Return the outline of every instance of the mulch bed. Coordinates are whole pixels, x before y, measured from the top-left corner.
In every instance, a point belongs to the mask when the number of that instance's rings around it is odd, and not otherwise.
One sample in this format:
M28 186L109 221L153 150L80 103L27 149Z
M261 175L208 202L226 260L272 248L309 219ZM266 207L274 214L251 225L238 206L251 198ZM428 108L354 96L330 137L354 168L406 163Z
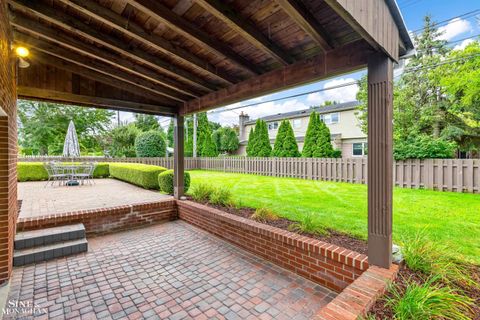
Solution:
M394 282L398 289L401 293L405 292L407 285L407 281L413 281L420 285L426 282L427 277L420 272L415 272L404 266L400 270L397 278ZM386 300L392 297L391 293L387 292L384 296L377 300L374 306L369 310L369 315L374 317L376 319L393 319L394 317L393 310L388 306L386 306ZM480 289L463 287L462 288L463 293L474 300L473 313L473 320L480 320ZM471 266L471 274L474 280L480 283L480 267L476 266Z
M277 220L262 222L254 220L254 221L262 223L285 230L322 241L343 247L344 248L363 254L367 254L367 242L363 240L354 238L348 235L332 230L328 229L328 235L321 235L309 233L302 233L289 230L289 226L295 222L285 218L279 217ZM214 205L207 202L194 201L202 204L234 215L253 220L251 217L255 210L251 208L245 207L240 208L219 206L220 205ZM195 201L189 197L188 197L188 200Z

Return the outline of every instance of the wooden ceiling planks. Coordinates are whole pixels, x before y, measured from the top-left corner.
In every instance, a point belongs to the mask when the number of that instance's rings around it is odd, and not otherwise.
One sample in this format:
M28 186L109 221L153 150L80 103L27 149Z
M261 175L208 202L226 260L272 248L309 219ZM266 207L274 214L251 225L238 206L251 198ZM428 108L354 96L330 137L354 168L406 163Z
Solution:
M246 83L259 83L260 79L270 80L275 71L288 70L288 76L297 79L303 79L293 67L322 61L321 54L328 56L364 38L376 51L384 44L393 55L398 48L398 37L392 17L383 6L381 25L387 28L373 28L370 16L363 14L375 0L335 0L87 0L8 0L13 12L12 24L19 33L40 42L45 52L65 61L89 69L83 73L93 77L95 71L103 75L99 78L112 85L111 79L105 78L111 69L115 80L121 82L120 87L160 97L158 101L185 102L187 106L200 101L209 101L210 105L204 108L216 106L218 101L205 98L230 93L231 97L225 97L224 101L231 101L233 96L248 98L248 94L241 96L231 91ZM329 58L334 68L339 61L350 66L350 60L343 58L333 60ZM318 77L320 74L308 69L306 77ZM91 83L85 79L81 84L88 87ZM261 89L250 88L250 94ZM362 25L370 31L366 35ZM87 65L88 59L93 59L91 65ZM55 45L61 46L58 50L53 49ZM270 74L265 79L261 74ZM395 32L395 37L387 37Z

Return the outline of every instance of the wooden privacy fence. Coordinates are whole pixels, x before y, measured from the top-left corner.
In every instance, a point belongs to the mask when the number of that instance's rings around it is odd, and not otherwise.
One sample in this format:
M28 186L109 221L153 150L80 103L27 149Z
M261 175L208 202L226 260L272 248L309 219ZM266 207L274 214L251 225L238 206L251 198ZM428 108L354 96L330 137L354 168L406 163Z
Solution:
M287 177L316 180L332 181L367 184L367 158L361 158L266 158L244 157L217 157L215 158L185 158L185 166L186 170L201 169L239 173L243 173L281 177ZM415 160L395 161L394 166L394 181L396 186L407 188L420 188L444 191L480 193L480 159L428 159L420 160ZM114 158L92 157L81 157L67 160L71 161L122 162L151 164L169 168L173 168L173 158ZM21 157L17 161L48 161L55 160L66 161L61 157Z

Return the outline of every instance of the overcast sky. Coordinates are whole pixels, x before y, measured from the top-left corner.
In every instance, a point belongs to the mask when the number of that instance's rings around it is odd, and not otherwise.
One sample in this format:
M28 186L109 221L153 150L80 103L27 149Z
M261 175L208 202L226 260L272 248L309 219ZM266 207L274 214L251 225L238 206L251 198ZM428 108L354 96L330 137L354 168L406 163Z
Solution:
M223 125L229 125L238 124L238 116L242 111L247 114L253 119L269 115L304 109L314 105L319 105L328 100L343 102L354 100L358 89L358 85L352 85L297 97L274 102L264 102L264 101L336 86L358 80L367 71L362 71L353 73L272 94L230 105L218 110L246 105L257 104L253 106L229 111L210 113L208 118L213 121L219 122ZM408 28L411 32L422 28L422 19L427 14L431 14L435 22L443 21L476 9L480 9L480 0L397 0ZM453 19L439 28L444 32L442 38L450 42L480 34L480 15ZM133 120L133 114L126 112L120 112L121 121L129 121ZM461 48L474 40L459 41L453 45L457 48ZM160 117L161 125L166 128L169 122L168 118Z

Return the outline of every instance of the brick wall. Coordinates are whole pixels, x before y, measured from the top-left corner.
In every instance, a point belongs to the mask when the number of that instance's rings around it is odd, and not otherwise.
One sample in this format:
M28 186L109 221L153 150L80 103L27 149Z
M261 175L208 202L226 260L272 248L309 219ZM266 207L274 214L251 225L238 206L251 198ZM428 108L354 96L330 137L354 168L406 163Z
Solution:
M106 208L95 209L30 218L19 218L17 225L17 231L33 230L77 223L83 223L86 229L87 235L100 235L113 232L128 230L144 226L178 219L175 201L173 199L163 201Z
M239 217L199 204L189 201L177 201L179 218L203 229L268 260L284 268L294 272L304 277L338 292L344 289L363 273L368 267L367 257L359 253L320 241L302 236L280 229Z
M16 95L15 58L12 53L11 46L12 35L8 18L7 1L0 1L0 285L7 281L11 273L13 242L15 221L17 216L16 173L17 140L16 119Z

